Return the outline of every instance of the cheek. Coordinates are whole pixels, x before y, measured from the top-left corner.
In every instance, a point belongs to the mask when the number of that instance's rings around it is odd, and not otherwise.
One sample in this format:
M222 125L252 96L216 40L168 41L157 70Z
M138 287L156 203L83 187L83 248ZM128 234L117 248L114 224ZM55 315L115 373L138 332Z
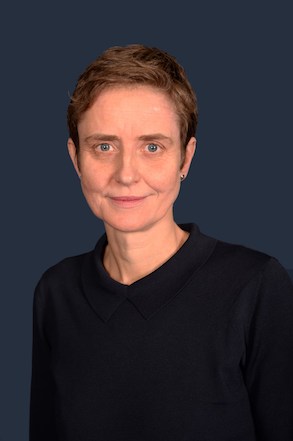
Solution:
M180 185L180 176L177 168L166 170L161 166L161 170L156 171L149 174L146 180L148 184L159 192L178 192Z
M100 181L96 174L86 173L81 176L81 189L84 197L89 207L93 213L96 217L101 218L102 216L102 203L103 199L102 192L102 186Z
M84 161L81 165L80 171L81 173L81 185L83 190L89 192L98 190L102 185L102 180L101 167L97 167L97 165L89 161Z
M89 174L87 173L86 175L82 175L81 180L81 186L82 192L84 196L91 208L92 208L98 204L99 205L102 193L102 186L97 175Z

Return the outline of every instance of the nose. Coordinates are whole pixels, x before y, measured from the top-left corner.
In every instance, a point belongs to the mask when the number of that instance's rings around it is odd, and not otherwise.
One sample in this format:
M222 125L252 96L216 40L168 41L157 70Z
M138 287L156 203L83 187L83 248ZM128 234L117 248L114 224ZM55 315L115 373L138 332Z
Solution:
M118 183L129 186L138 181L139 179L139 169L137 157L135 152L125 152L120 152L120 153L117 159L115 174L115 178Z

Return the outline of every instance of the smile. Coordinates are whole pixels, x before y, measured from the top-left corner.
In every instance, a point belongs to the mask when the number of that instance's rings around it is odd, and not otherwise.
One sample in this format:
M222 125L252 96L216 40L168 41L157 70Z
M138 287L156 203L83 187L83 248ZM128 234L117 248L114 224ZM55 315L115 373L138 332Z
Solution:
M110 197L110 199L114 205L115 205L122 208L131 208L140 205L146 198L145 196L141 197L137 196L123 196L119 197Z

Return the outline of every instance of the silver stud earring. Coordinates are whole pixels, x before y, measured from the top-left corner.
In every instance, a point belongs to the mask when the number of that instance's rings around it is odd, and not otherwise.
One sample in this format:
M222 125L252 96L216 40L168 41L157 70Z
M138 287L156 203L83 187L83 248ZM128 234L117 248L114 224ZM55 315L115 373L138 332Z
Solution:
M185 175L183 174L180 175L180 179L181 183L185 178Z

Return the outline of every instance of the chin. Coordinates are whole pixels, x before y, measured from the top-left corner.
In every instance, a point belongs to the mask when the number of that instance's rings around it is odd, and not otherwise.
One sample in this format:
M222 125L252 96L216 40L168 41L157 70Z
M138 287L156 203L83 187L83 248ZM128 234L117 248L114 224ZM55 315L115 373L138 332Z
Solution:
M113 230L114 230L126 233L131 233L146 231L155 223L149 222L151 223L141 222L136 222L130 219L128 221L122 222L113 222L112 220L108 222L105 220L103 220L106 229L109 228Z
M145 217L139 216L135 217L129 213L127 216L120 216L115 219L112 217L108 219L106 218L101 218L105 225L105 229L109 229L127 233L145 232L149 230L155 226L160 224L164 220L165 216L149 218L150 219L145 219Z
M105 210L101 210L101 207L93 206L91 208L94 215L100 219L105 224L105 229L128 233L133 232L145 232L157 225L168 222L173 221L173 213L172 206L168 206L165 208L157 211L144 208L142 209L136 209L136 208L123 211Z

